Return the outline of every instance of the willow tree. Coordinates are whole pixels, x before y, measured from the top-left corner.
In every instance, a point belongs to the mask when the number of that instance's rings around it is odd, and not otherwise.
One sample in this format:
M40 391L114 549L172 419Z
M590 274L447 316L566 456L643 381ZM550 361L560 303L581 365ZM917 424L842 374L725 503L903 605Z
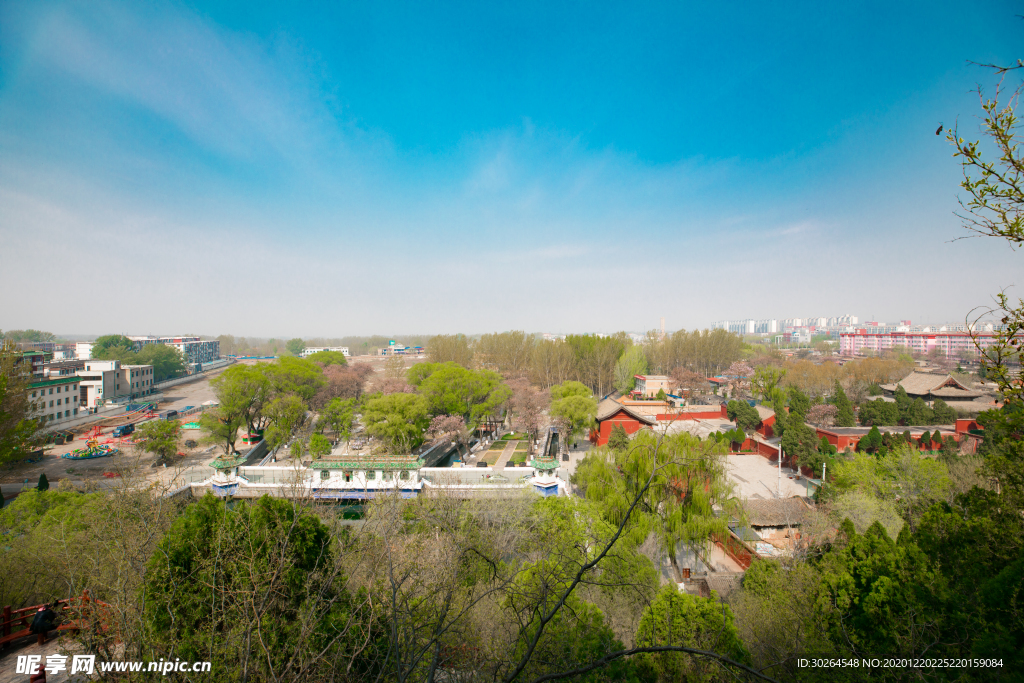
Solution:
M699 556L704 555L714 537L727 535L730 516L739 514L739 503L726 476L727 445L711 439L705 441L687 433L668 435L642 430L633 437L628 449L617 451L603 448L592 451L579 465L573 479L587 499L597 502L607 520L615 526L622 523L639 493L640 500L625 531L639 545L652 532L659 538L679 581L682 577L676 554L680 544ZM716 514L715 507L721 507L726 514Z

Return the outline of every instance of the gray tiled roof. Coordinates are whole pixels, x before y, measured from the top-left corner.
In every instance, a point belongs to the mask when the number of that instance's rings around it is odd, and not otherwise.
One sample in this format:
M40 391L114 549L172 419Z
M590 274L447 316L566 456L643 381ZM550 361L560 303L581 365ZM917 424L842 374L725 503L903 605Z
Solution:
M744 503L750 526L796 526L801 524L810 508L807 504L797 497L777 499L747 499Z
M944 376L930 373L913 372L905 378L893 384L880 385L883 390L895 392L898 386L902 386L909 396L924 396L930 394L944 398L973 398L981 394L965 387L948 374Z
M655 424L656 420L652 417L643 415L617 402L610 398L607 398L599 403L596 419L600 421L607 419L619 411L623 411L638 420L647 424Z

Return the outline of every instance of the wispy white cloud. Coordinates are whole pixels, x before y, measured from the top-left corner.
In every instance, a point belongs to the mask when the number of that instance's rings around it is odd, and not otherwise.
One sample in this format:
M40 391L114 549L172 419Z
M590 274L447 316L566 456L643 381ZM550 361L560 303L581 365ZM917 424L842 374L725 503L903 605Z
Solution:
M6 243L0 258L0 289L34 294L3 301L0 327L45 327L58 318L67 332L198 330L210 333L323 335L400 329L430 331L522 328L560 331L650 328L665 314L671 327L691 327L726 317L863 310L868 298L896 308L957 309L994 283L993 267L962 266L978 283L951 293L948 280L926 270L904 302L894 303L884 277L904 264L907 253L938 260L954 252L919 240L936 214L913 209L893 217L885 204L866 214L861 197L845 200L855 208L806 199L795 182L782 193L787 167L780 162L694 158L650 165L615 147L592 148L578 133L536 126L530 119L505 129L467 130L459 147L433 156L395 150L386 133L352 123L357 116L338 112L308 56L281 37L272 40L224 29L176 5L97 4L39 8L24 24L31 36L19 60L27 80L10 79L0 92L2 121L46 120L47 129L0 125L0 231ZM83 125L62 108L17 112L33 79L50 77L100 112ZM121 116L152 117L187 140L179 149L139 139L118 119L104 120L104 104ZM66 130L85 136L91 124L103 138L96 149L77 136L51 156L38 142ZM849 287L851 264L876 263L875 281ZM41 254L69 280L38 278L31 265ZM643 287L625 276L639 271L654 281Z

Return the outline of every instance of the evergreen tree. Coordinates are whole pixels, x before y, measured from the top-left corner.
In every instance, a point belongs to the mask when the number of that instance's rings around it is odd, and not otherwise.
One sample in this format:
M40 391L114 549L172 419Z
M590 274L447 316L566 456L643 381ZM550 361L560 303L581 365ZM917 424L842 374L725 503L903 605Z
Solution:
M899 410L897 404L880 399L876 399L871 401L867 401L860 405L859 418L862 425L866 426L873 425L890 426L898 424L899 418Z
M933 410L920 398L916 398L911 403L908 412L903 418L903 424L912 426L921 425L929 425L935 423Z
M876 426L872 426L872 428L867 435L858 441L857 448L858 451L873 453L877 452L882 445L882 437L880 432Z
M614 424L612 429L607 445L614 450L619 451L627 449L630 443L629 436L621 424Z
M934 424L940 424L945 425L954 424L957 418L957 414L956 410L948 405L941 399L936 399L933 403L932 407Z
M899 424L909 425L914 423L906 421L911 411L912 401L905 390L902 385L898 385L894 394L895 404L898 410L897 417Z
M832 399L832 404L836 406L838 411L835 421L835 426L840 427L853 427L856 423L852 404L847 396L838 380L835 380Z
M788 390L788 403L791 414L798 413L801 417L801 421L805 421L806 416L811 406L811 402L808 396L796 386L791 386Z
M40 474L37 487L38 491L47 491L49 488L49 484L45 472Z

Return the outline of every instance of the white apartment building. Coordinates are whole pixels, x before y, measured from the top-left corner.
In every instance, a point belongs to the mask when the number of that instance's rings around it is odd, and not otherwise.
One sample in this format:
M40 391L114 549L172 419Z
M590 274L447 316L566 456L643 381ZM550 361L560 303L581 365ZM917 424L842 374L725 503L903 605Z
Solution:
M48 427L77 416L81 407L80 398L80 378L76 376L67 376L49 378L33 382L29 385L28 396L32 406L32 416L41 419L44 427Z
M220 359L220 340L204 340L197 336L159 337L143 336L129 336L128 338L134 342L137 350L148 344L160 344L170 346L178 350L181 354L185 361L188 375L203 371L203 364L212 363Z
M347 347L306 347L299 356L304 358L315 353L328 351L341 353L347 357L350 357L349 348Z
M149 365L122 365L119 360L91 360L85 363L85 368L78 371L81 382L80 406L87 408L94 408L98 405L115 402L119 400L143 397L155 392L154 383L153 367Z

